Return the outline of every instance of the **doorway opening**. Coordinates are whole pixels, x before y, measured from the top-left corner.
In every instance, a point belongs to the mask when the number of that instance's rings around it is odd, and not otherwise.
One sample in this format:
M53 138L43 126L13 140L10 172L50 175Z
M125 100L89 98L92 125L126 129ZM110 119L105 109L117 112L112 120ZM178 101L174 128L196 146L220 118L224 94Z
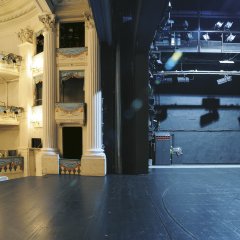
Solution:
M82 128L80 127L63 127L62 130L62 140L63 158L66 159L81 159L82 153Z

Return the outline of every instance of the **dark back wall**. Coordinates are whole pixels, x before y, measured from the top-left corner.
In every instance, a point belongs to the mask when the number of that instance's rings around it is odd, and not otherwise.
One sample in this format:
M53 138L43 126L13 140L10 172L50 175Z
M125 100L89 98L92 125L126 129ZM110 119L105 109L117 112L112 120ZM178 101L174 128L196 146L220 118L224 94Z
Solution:
M155 93L156 104L162 109L164 109L164 116L161 121L160 127L162 131L168 131L174 134L174 147L182 147L183 151L183 155L173 157L173 164L211 164L240 163L240 110L240 98L236 93L240 90L238 79L236 76L233 82L226 83L224 92L224 85L220 86L216 85L211 90L207 87L209 83L205 82L199 95L199 89L195 88L199 83L188 85L179 85L179 91L182 94L177 94L177 87L171 87L162 85L159 89L161 89L161 93ZM215 93L222 93L220 96ZM207 94L203 94L204 89ZM211 81L210 84L215 85Z

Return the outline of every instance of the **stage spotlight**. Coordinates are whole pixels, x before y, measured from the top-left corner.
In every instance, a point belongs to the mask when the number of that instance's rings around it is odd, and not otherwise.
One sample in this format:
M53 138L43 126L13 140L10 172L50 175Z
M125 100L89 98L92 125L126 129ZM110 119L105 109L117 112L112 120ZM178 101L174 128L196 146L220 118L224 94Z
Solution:
M149 74L150 78L153 78L153 75L151 71L149 69Z
M170 19L168 19L167 23L171 25L171 26L176 22L174 20Z
M218 85L219 85L232 81L232 76L229 76L225 75L224 78L218 79L217 81Z
M230 34L227 38L226 40L227 42L231 42L235 39L236 35L233 35L231 32Z
M208 41L210 38L208 34L208 33L204 34L203 35L204 40Z
M171 34L170 44L171 46L175 46L176 43L175 38L175 33L173 34Z
M189 25L188 21L186 19L183 23L183 27L186 31L188 29Z
M181 77L177 77L177 79L178 83L189 83L190 82L190 78L185 76Z
M222 22L218 21L215 25L215 29L220 29L222 26L224 22Z
M181 36L182 35L178 34L176 36L176 44L177 46L181 46Z
M193 36L191 32L190 32L188 33L187 34L187 40L189 40L193 39Z
M233 23L234 22L229 22L229 21L225 24L224 29L230 29L232 27Z

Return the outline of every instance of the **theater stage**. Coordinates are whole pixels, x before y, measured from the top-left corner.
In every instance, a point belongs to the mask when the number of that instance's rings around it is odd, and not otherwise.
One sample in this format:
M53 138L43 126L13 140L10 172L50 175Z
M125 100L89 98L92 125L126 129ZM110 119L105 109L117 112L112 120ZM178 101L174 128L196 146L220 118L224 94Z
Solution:
M131 176L121 175L109 175L105 177L88 177L61 175L51 175L44 177L30 177L0 182L0 239L13 240L56 240L69 240L73 239L90 240L100 240L104 239L119 240L155 240L163 239L186 240L190 239L213 240L235 240L240 239L240 170L236 168L206 169L184 169L170 168L168 169L152 169L148 175Z

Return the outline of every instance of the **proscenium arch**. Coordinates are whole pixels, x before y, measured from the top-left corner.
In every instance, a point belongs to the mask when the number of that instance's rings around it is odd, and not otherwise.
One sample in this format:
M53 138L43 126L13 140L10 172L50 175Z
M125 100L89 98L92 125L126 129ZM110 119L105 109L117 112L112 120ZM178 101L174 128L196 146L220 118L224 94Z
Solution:
M91 5L101 46L101 53L102 87L104 102L103 108L104 138L104 142L107 159L108 173L139 174L148 173L148 57L149 47L154 36L155 31L162 18L162 14L168 1L151 0L147 1L143 0L124 0L120 1L100 0L90 0ZM116 123L120 123L120 132L116 135ZM120 85L116 90L116 79L119 79ZM120 97L116 99L116 91L120 91ZM116 112L120 112L120 118L116 118ZM119 146L115 144L121 138ZM104 20L99 17L104 15ZM119 61L115 60L118 55Z

